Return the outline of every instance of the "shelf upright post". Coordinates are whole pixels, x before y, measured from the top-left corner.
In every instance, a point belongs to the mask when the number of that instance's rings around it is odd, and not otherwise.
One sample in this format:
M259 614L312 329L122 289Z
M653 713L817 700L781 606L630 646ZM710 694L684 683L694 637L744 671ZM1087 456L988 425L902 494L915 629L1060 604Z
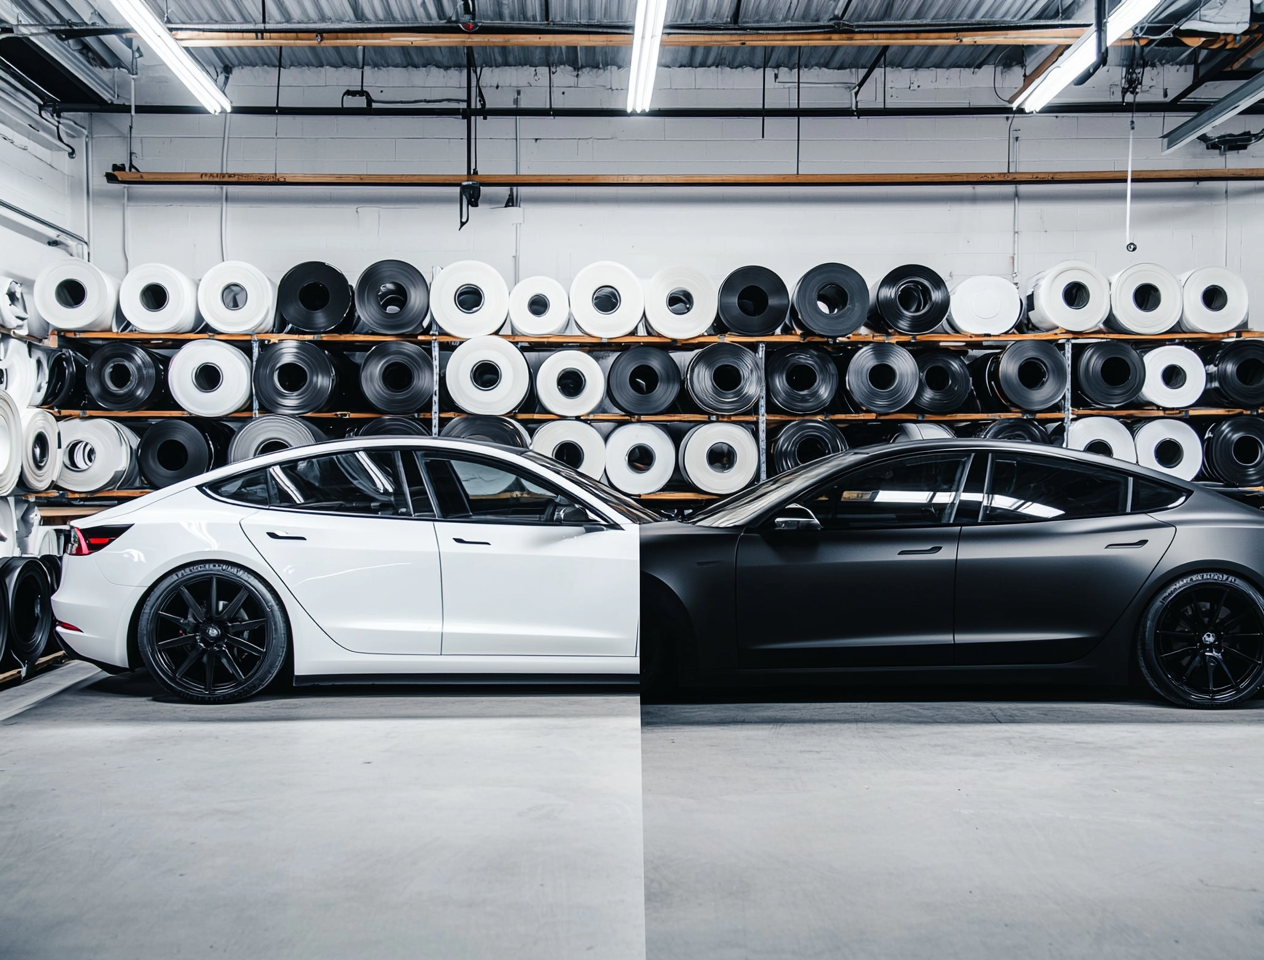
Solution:
M757 348L757 356L760 384L757 425L759 460L759 478L761 482L767 479L767 434L766 415L767 411L766 400L767 390L765 370L766 344L761 341Z
M1070 438L1070 430L1072 414L1072 341L1066 338L1063 342L1063 349L1066 367L1066 383L1062 403L1063 423L1064 427L1063 446L1069 448Z
M431 341L431 354L434 386L431 401L432 436L438 436L440 431L440 392L439 388L440 376L440 358L439 341L437 332L432 334Z
M255 370L257 363L259 352L259 346L257 334L253 332L251 334L251 387L252 418L257 418L259 415L258 399L254 384L255 378Z

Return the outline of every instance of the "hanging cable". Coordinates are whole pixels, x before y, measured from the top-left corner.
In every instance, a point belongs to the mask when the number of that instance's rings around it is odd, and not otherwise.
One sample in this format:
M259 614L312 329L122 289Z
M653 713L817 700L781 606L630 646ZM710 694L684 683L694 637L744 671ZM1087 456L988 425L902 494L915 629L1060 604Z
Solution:
M1131 220L1132 182L1137 98L1143 81L1145 66L1145 61L1138 42L1134 41L1133 60L1140 63L1130 63L1124 68L1122 82L1122 96L1125 102L1128 95L1132 95L1132 107L1129 122L1129 140L1126 185L1125 236L1125 249L1131 253L1137 251L1137 246L1133 239Z

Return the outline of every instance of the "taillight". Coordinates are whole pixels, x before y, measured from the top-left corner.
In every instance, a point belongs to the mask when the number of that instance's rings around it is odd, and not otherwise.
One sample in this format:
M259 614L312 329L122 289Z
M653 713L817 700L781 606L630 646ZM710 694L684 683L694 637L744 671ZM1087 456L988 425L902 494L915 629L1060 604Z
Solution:
M84 529L71 526L65 555L72 556L86 556L104 548L112 543L130 529L131 525L93 527Z

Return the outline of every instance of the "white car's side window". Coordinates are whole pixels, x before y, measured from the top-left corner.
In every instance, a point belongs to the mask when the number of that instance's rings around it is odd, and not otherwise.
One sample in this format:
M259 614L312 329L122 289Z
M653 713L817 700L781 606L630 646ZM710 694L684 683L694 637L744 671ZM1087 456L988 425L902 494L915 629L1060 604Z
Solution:
M428 473L445 518L526 523L583 523L587 517L587 510L565 494L546 486L532 474L504 465L452 456L427 458Z

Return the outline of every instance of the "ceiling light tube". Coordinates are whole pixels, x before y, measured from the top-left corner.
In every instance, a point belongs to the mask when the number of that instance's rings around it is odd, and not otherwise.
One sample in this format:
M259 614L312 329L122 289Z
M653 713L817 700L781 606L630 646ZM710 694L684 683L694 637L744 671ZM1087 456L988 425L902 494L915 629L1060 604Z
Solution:
M667 0L638 0L636 12L627 108L628 112L643 112L648 109L654 86L658 57L665 20Z
M144 0L111 0L118 12L131 27L145 46L158 55L177 77L212 115L231 110L231 101L220 91L211 78L177 42Z
M1039 111L1095 63L1097 58L1097 36L1095 28L1090 28L1059 58L1051 68L1015 100L1014 107L1029 112ZM1107 48L1118 41L1166 0L1123 0L1106 21L1105 31Z
M1244 110L1264 97L1264 74L1260 74L1246 82L1220 100L1209 106L1193 117L1163 136L1163 154L1169 153Z

